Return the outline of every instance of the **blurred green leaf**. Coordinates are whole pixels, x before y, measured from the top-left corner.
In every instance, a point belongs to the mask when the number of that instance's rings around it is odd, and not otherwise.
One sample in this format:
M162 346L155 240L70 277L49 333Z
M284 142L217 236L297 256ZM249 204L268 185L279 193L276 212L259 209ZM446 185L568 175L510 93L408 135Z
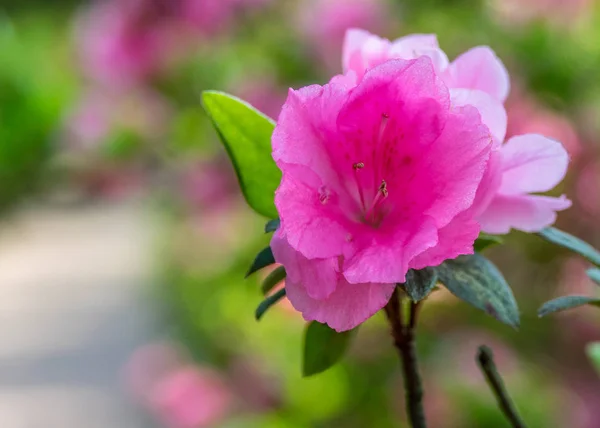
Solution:
M584 241L572 235L552 227L548 227L538 232L539 235L550 242L570 250L582 256L595 265L600 266L600 252Z
M142 146L142 137L133 130L120 129L110 135L106 143L102 147L104 156L111 160L120 161L130 160L138 154Z
M335 331L325 324L313 321L307 325L305 332L302 373L304 377L311 376L322 372L330 368L340 360L346 351L358 328L349 331L339 332Z
M432 291L436 284L438 279L438 276L435 269L430 267L419 270L410 269L407 273L405 282L403 285L412 301L417 302L423 299Z
M267 294L280 282L285 279L286 275L285 267L279 266L268 275L263 282L261 287L263 294Z
M497 245L502 244L503 240L499 236L489 235L481 232L479 236L476 240L474 244L474 248L475 252L481 252L489 247Z
M490 261L480 254L476 254L459 257L453 260L448 260L437 268L439 281L444 284L449 291L459 298L491 315L500 321L516 328L519 326L519 314L517 305L512 292L501 273Z
M255 317L257 321L260 320L266 311L280 300L286 295L285 287L275 293L273 295L269 296L260 303L255 312Z
M587 275L595 282L599 285L600 285L600 269L598 268L592 268L587 270Z
M248 271L245 276L246 278L257 271L265 267L275 263L274 256L270 247L267 247L259 252Z
M276 231L279 228L280 224L280 219L275 219L267 222L267 223L265 226L265 233L268 233Z
M243 193L249 206L259 214L272 218L278 217L274 204L274 193L281 179L281 173L271 157L271 136L275 125L273 121L243 101L225 93L213 91L204 91L202 95L203 105L218 133L233 163Z
M599 375L600 375L600 342L591 342L593 343L589 343L586 347L586 352L589 358L590 359Z
M538 316L542 317L547 315L553 313L578 307L589 304L595 306L600 306L600 299L586 296L563 296L547 302L543 304L538 311Z

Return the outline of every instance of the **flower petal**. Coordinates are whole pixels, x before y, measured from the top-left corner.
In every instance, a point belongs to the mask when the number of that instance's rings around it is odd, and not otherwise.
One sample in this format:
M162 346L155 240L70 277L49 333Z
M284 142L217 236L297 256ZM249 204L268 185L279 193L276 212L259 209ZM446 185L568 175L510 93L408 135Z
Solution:
M320 194L318 189L323 188L322 182L309 168L299 165L288 165L283 168L284 173L280 185L275 194L275 205L282 221L280 228L286 235L291 246L309 258L328 258L343 254L344 248L347 244L346 237L348 233L347 220L340 211L341 204L336 202L337 194L327 189L328 194Z
M554 223L556 219L556 211L560 211L570 207L571 203L564 195L559 198L535 195L497 195L492 201L484 213L480 215L478 219L481 225L482 231L493 234L504 234L509 232L511 228L527 232L536 232Z
M507 114L502 103L485 92L479 90L463 89L451 89L450 94L453 105L457 106L472 105L479 111L483 124L488 127L493 137L496 144L501 144L506 136L507 124Z
M480 230L480 226L478 222L474 220L471 213L468 211L457 216L446 226L438 231L438 243L433 247L428 249L410 261L410 268L415 269L421 269L430 266L436 266L448 259L452 259L461 255L472 254L474 253L473 245L479 234Z
M327 298L335 291L338 279L338 275L337 271L338 263L337 258L321 259L308 260L297 251L290 246L283 232L279 229L275 232L270 245L275 257L276 262L282 264L286 270L286 281L295 283L302 284L309 298L319 300Z
M449 66L447 76L447 83L450 88L454 88L477 89L486 92L500 101L504 102L508 95L510 87L510 82L508 73L504 65L492 50L486 46L480 46L472 49L464 53L455 59Z
M439 48L437 37L433 34L412 34L393 41L389 50L388 58L409 59L414 59L424 55L429 57L432 61L434 67L437 72L441 72L445 71L449 64L448 56Z
M385 306L389 300L396 284L350 284L341 278L336 289L328 298L320 300L311 298L302 284L290 280L286 281L286 289L288 298L296 310L300 311L306 321L314 320L327 324L338 332L349 330L364 322Z
M528 134L512 138L501 147L503 173L501 186L499 192L506 195L511 194L521 194L531 192L543 192L553 189L564 177L568 168L569 156L561 143L537 134Z

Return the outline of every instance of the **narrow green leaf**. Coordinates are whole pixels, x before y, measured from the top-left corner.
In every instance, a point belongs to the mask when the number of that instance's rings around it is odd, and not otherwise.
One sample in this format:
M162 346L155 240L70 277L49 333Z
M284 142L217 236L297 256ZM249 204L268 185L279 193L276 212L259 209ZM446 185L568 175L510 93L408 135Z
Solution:
M267 247L259 252L248 271L245 276L246 278L257 271L265 267L275 263L274 256L270 247Z
M265 233L275 232L279 227L280 225L280 219L275 219L267 222L265 226Z
M266 311L280 300L286 295L286 291L284 287L282 289L271 295L266 298L260 303L255 312L255 318L257 321L260 320Z
M599 285L600 285L600 269L598 268L592 268L587 270L587 274L593 281Z
M600 252L584 241L572 235L552 227L548 227L537 233L545 239L553 243L568 249L582 256L592 263L600 267Z
M477 252L481 252L489 247L497 245L502 244L503 240L499 237L494 235L489 235L481 232L479 236L476 240L474 244L474 250Z
M587 304L596 306L600 306L600 299L592 297L584 296L563 296L558 298L554 299L543 304L538 311L538 316L542 317L552 313L565 310L582 306Z
M403 284L409 297L412 301L417 302L425 298L430 293L437 283L438 277L435 269L430 267L419 270L410 269L407 273L406 278L406 282Z
M500 321L516 328L519 326L519 311L511 289L500 272L490 261L480 254L462 256L452 260L448 260L437 268L439 281L444 284L449 291L459 298L494 317Z
M348 347L358 328L349 331L339 332L335 331L325 324L314 321L308 324L305 331L303 362L302 373L304 377L311 376L322 372L328 369L341 359Z
M274 204L274 193L281 179L281 173L271 157L271 137L275 124L272 120L245 102L226 93L214 91L204 91L202 95L203 105L228 153L234 166L243 193L247 202L257 213L272 218L278 217Z
M267 294L280 282L286 277L286 272L284 266L279 266L268 275L263 282L261 287L263 294Z
M592 362L595 368L599 375L600 375L600 342L591 342L593 343L589 343L586 347L586 352L588 356Z

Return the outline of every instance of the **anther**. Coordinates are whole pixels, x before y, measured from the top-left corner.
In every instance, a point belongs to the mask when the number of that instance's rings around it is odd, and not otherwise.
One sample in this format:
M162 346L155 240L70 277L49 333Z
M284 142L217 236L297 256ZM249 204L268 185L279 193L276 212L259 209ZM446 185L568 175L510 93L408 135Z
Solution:
M378 190L379 190L384 197L388 197L387 184L385 180L382 180L381 184L380 185Z
M354 170L358 170L364 168L364 166L365 166L363 162L353 163L353 168Z

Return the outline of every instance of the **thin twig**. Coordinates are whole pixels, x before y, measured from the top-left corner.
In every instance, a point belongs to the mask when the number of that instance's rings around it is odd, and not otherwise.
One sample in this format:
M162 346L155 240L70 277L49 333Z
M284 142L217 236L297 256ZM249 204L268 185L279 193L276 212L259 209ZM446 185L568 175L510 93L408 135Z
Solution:
M492 350L488 347L484 345L479 347L477 357L477 361L486 378L488 384L492 390L495 396L499 406L502 411L511 424L513 428L526 428L525 424L521 419L506 389L503 381L497 370L495 363L494 363Z
M390 300L384 309L390 323L395 346L397 349L402 362L407 412L412 428L426 428L426 424L423 407L423 392L421 380L418 369L415 345L415 337L414 330L416 323L417 304L411 302L408 326L402 324L401 302L396 288Z

